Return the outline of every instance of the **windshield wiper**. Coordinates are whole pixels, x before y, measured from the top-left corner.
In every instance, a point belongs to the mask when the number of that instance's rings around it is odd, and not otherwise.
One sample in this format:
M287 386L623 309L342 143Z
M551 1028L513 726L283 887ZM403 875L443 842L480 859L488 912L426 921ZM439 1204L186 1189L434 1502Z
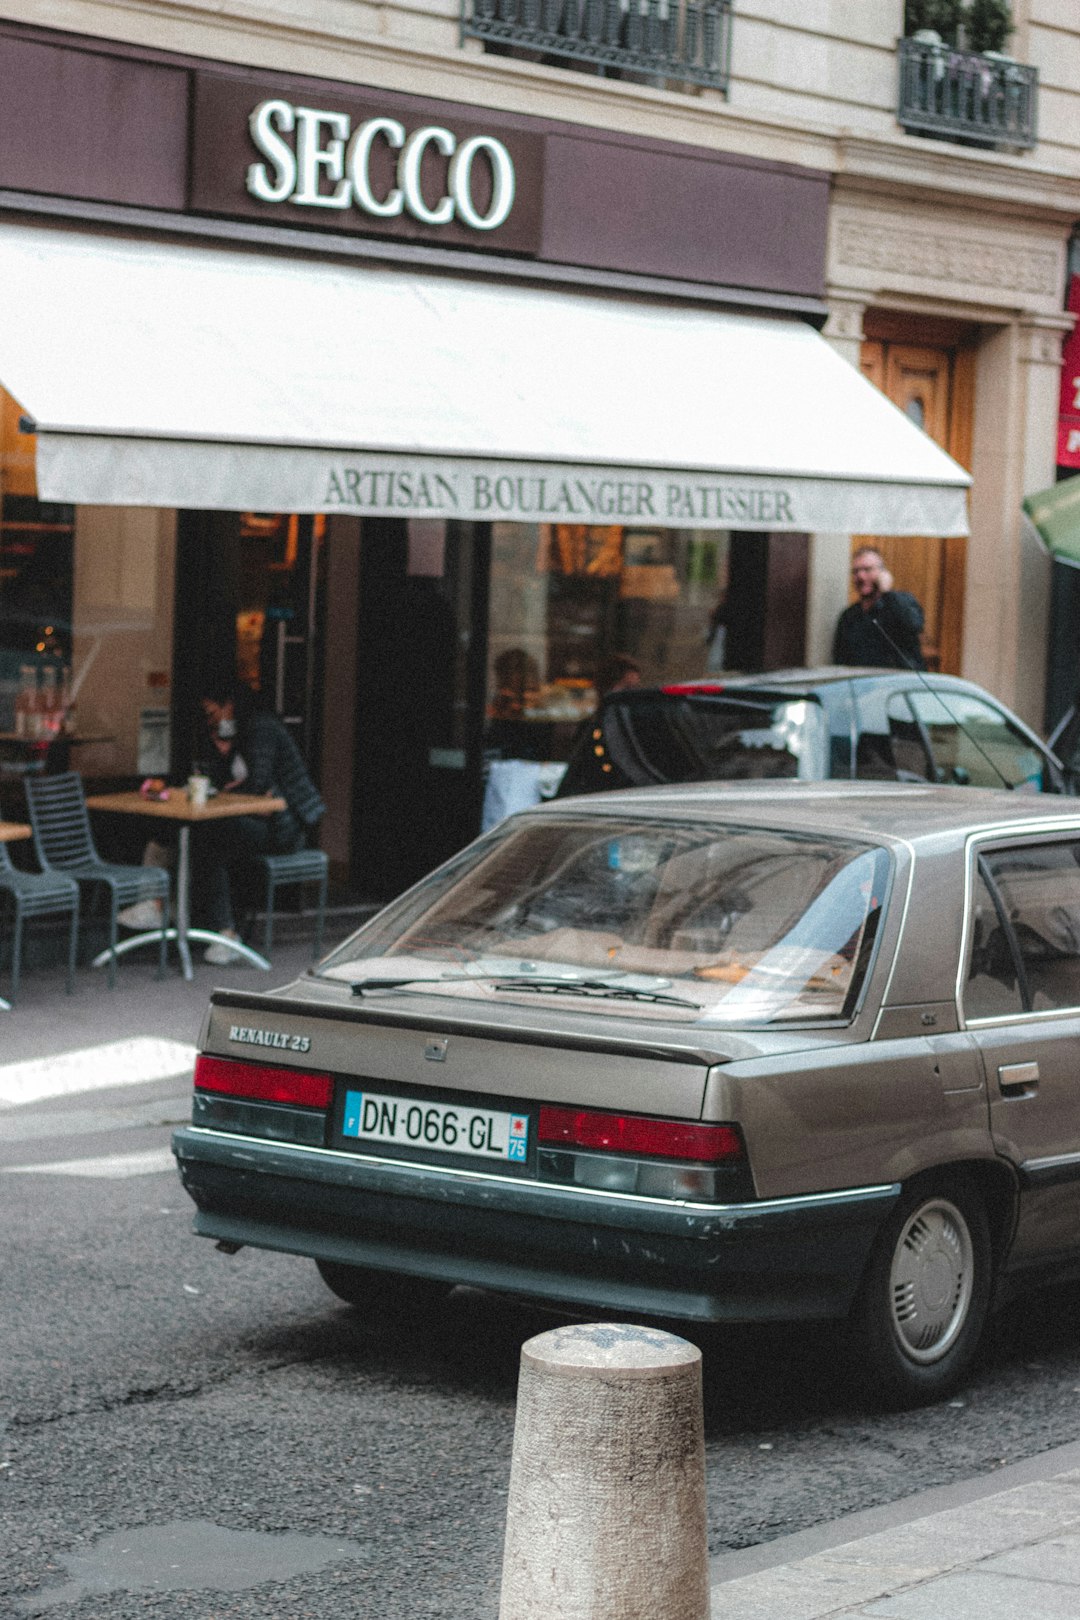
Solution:
M350 982L350 990L355 995L362 995L371 991L402 988L417 984L446 984L458 982L489 983L498 980L516 984L519 980L509 978L505 969L498 973L489 971L477 972L454 972L436 975L416 974L384 977L372 976Z
M379 990L392 990L419 984L445 984L457 982L489 983L493 990L509 992L521 989L546 994L566 994L627 1000L700 1009L703 1004L694 1000L595 978L576 979L526 976L505 977L489 973L455 973L443 975L405 975L398 977L370 977L351 982L351 994L360 995Z
M492 987L497 990L513 991L524 990L538 993L579 995L593 997L601 997L684 1007L700 1010L701 1003L688 998L614 984L602 979L585 979L575 980L530 978L495 981Z
M398 977L370 977L350 982L350 989L353 995L362 995L373 990L402 988L413 984L446 983L469 981L477 982L490 979L491 975L481 974L453 973L442 975L405 975Z

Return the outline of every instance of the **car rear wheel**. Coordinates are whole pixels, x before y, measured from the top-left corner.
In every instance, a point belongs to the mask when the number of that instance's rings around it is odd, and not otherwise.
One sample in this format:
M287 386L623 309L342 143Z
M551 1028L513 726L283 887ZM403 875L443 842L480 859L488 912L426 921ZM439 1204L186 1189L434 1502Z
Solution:
M448 1285L428 1280L375 1269L316 1259L317 1269L329 1289L345 1303L377 1312L386 1311L402 1314L423 1312L446 1298L450 1290Z
M891 1404L913 1405L935 1400L952 1390L966 1375L978 1350L988 1310L992 1283L992 1248L985 1204L973 1188L958 1180L944 1184L914 1186L902 1197L880 1237L866 1271L852 1319L856 1363L871 1390Z

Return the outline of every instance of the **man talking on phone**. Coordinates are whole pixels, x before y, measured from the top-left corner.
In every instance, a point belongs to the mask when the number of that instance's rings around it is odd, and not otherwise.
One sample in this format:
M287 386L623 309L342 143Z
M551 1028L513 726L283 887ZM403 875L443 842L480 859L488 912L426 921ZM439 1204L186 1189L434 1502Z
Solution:
M920 639L924 624L923 610L914 595L893 589L893 579L880 553L872 548L863 546L852 557L852 578L858 599L842 612L837 623L833 647L833 663L840 665L870 667L925 669Z

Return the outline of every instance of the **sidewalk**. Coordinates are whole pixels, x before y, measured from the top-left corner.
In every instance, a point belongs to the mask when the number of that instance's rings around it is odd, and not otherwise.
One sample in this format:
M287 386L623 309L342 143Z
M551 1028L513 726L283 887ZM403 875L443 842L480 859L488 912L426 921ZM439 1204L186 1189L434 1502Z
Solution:
M275 926L273 961L269 973L242 962L223 968L205 964L201 947L194 950L194 981L183 981L174 949L170 949L166 977L158 980L156 946L124 957L118 968L116 989L108 990L104 971L83 965L77 970L75 995L65 995L63 973L51 967L25 970L15 1011L0 1013L0 1065L145 1035L196 1043L212 989L220 987L265 992L285 985L312 965L313 916L283 913ZM375 908L344 908L327 912L325 946L327 951L354 930ZM0 974L0 996L7 982Z
M713 1561L712 1620L1011 1620L1075 1620L1080 1613L1080 1444L1071 1444L957 1487L946 1487L762 1546L723 1556Z

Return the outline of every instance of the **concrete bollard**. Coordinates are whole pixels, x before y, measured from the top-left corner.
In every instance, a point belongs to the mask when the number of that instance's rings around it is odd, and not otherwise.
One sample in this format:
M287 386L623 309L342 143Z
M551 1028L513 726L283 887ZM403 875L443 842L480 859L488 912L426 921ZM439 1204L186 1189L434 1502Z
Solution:
M634 1325L594 1324L561 1327L531 1339L522 1348L505 1543L500 1620L708 1620L709 1603L700 1350L674 1335Z

